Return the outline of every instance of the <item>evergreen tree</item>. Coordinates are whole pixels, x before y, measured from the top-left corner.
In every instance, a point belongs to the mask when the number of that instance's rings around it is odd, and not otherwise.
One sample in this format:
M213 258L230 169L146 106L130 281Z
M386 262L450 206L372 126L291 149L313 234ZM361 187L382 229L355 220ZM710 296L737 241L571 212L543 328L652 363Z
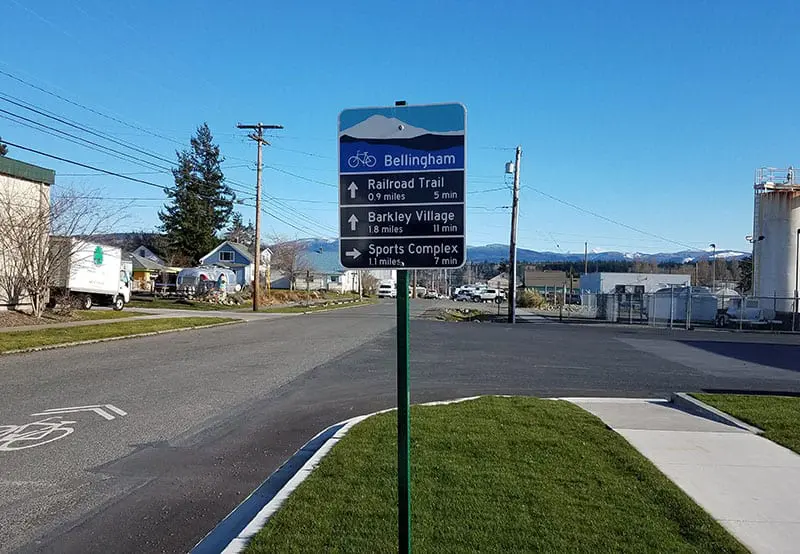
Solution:
M231 223L226 233L225 238L230 241L238 243L247 246L250 251L254 251L255 243L255 229L252 221L248 221L248 225L244 225L242 217L239 212L233 212Z
M171 201L164 211L158 213L162 223L162 228L167 235L170 248L174 253L185 258L189 264L197 264L202 256L208 253L219 244L218 232L225 228L233 210L234 194L224 182L224 177L220 165L224 160L217 145L213 143L213 137L208 125L204 123L190 141L191 148L177 153L178 167L172 170L175 185L166 192Z

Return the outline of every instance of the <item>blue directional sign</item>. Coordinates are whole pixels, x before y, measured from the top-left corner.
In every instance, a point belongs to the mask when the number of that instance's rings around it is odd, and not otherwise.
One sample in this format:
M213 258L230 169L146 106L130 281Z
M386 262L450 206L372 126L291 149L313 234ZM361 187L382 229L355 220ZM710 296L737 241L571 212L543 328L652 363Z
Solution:
M462 104L447 104L348 109L339 115L340 262L347 268L426 269L458 268L465 263L465 164L466 110Z

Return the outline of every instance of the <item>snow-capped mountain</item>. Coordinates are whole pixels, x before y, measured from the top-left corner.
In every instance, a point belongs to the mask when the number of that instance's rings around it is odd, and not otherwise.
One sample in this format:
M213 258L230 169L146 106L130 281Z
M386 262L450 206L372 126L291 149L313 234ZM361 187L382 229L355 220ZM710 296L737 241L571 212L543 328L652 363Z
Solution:
M712 259L714 253L702 250L692 251L664 252L651 254L638 252L590 251L588 255L589 261L637 261L663 263L693 263L697 261ZM536 251L518 247L517 255L520 262L537 263L582 262L584 258L584 253L569 253L546 251ZM497 263L508 259L509 247L503 244L492 244L483 246L467 246L467 256L469 261L478 263L483 262ZM327 261L338 255L338 241L322 239L302 239L310 253L320 256ZM728 260L750 257L750 253L732 250L716 250L716 258Z

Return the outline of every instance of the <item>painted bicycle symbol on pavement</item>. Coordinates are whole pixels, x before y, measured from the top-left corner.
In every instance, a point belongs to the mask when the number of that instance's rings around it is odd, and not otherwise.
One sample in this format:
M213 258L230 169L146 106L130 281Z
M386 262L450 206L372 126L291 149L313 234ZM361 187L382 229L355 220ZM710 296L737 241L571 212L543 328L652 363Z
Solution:
M49 409L42 412L31 414L31 416L48 416L43 419L21 425L0 425L0 452L21 450L41 446L66 437L73 433L75 429L71 426L78 421L64 418L61 414L72 414L82 412L93 412L107 420L112 420L119 416L128 415L124 411L110 404L103 405L79 406Z

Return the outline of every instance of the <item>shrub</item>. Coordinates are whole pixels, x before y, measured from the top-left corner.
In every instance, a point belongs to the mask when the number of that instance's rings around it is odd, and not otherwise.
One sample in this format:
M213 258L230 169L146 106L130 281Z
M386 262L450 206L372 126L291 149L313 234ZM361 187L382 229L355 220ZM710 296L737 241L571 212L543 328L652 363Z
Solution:
M541 308L545 303L545 298L538 292L530 290L526 290L520 292L517 296L517 306L525 308Z

